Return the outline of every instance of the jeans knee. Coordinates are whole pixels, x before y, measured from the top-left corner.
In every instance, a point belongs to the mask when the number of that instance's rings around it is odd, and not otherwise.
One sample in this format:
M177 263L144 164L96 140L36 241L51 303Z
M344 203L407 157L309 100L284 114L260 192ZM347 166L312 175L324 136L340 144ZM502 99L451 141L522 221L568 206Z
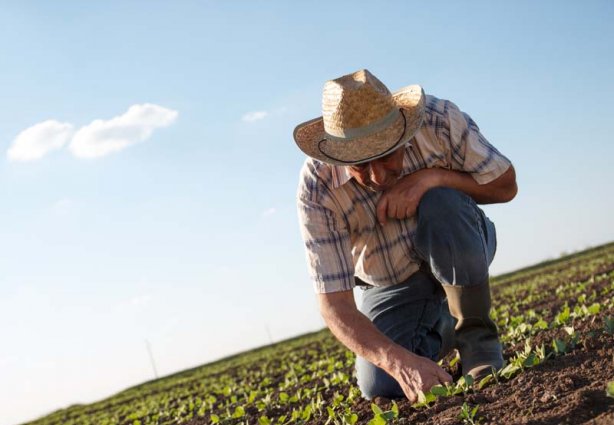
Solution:
M397 381L381 369L375 366L364 359L358 357L356 361L357 380L359 388L363 396L370 400L377 396L389 398L395 398L402 397L403 393Z
M418 220L416 232L413 240L415 249L418 255L429 264L432 272L442 284L452 284L457 285L474 284L485 281L488 277L488 269L489 263L486 253L486 241L483 226L483 214L472 199L467 195L454 189L440 187L429 190L423 195L418 208Z
M419 203L417 211L419 220L430 223L439 221L444 223L448 223L451 217L458 208L462 206L465 201L463 198L468 196L457 190L445 187L437 187L429 190L423 195Z

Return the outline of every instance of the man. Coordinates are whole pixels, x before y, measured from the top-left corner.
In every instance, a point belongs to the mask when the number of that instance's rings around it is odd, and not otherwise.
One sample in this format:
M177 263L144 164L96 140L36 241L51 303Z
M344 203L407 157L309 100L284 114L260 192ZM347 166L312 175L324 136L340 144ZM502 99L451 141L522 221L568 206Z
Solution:
M358 384L364 396L406 397L413 402L434 385L451 381L451 376L434 362L454 348L459 350L463 373L479 378L503 366L502 352L495 325L489 317L490 297L488 270L496 249L495 227L475 203L509 202L516 195L515 173L510 161L488 143L473 120L450 102L427 95L415 84L393 93L366 69L327 82L324 87L322 106L323 116L298 125L294 132L294 139L301 150L309 156L302 168L297 198L301 230L305 242L308 264L323 318L334 335L358 356L356 365ZM356 306L352 289L357 285L364 287L360 312Z

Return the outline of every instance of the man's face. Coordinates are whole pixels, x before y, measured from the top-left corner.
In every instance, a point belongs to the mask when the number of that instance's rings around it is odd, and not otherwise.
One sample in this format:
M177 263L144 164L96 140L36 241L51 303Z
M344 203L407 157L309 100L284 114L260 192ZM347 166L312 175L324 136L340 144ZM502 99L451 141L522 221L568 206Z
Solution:
M404 147L402 147L383 157L362 164L347 166L350 175L361 185L373 191L385 191L394 185L400 177L403 167Z

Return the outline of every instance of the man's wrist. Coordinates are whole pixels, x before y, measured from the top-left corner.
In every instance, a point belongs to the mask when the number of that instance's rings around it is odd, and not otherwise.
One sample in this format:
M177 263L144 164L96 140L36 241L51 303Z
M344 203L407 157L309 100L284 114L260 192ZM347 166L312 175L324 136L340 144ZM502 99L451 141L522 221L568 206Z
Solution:
M434 168L433 167L432 180L431 184L429 188L429 189L437 187L446 186L446 178L448 175L448 171L444 169Z
M426 169L427 173L422 180L423 184L423 193L425 193L429 190L438 187L445 186L445 170L440 169L436 168L429 168L431 169Z
M395 345L395 347L389 350L386 359L386 364L381 368L393 376L397 375L404 369L413 367L415 355L401 346Z

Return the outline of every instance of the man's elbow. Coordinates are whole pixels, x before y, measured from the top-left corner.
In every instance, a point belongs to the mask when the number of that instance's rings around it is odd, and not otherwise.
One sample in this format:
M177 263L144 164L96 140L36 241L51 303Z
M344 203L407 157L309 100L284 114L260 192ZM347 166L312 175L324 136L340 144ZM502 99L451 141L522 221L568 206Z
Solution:
M356 306L352 291L344 291L335 293L319 294L318 297L320 313L326 324L330 327L330 323L338 321L340 317L343 317L356 311Z
M505 174L506 183L504 187L500 192L500 202L509 202L515 198L518 192L518 187L516 181L516 176L514 167L510 166L508 170Z
M500 202L509 202L515 198L517 194L518 190L518 188L516 182L514 181L513 183L508 186L502 196L502 201Z

